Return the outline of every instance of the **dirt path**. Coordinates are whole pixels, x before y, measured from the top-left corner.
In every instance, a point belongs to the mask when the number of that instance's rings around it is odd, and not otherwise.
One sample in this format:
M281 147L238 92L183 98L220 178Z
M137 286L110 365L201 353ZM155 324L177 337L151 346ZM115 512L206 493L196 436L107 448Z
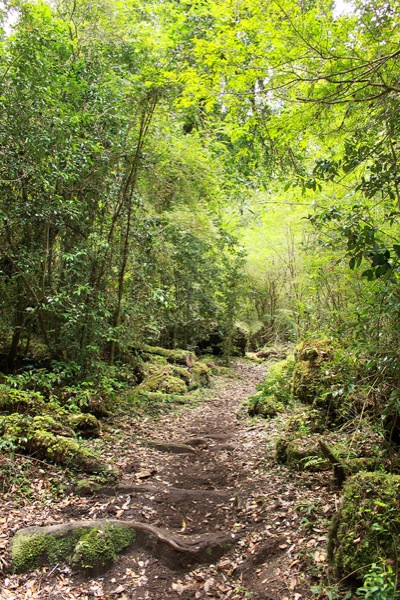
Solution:
M183 409L179 414L169 414L159 419L125 420L103 440L103 451L123 473L117 487L105 489L100 495L89 497L70 496L52 509L50 522L44 507L39 505L25 525L64 522L71 520L113 518L145 522L181 535L227 532L233 544L209 560L206 555L197 564L163 551L134 551L120 557L112 569L88 581L79 580L68 568L61 566L26 576L9 576L0 595L1 599L47 598L55 600L92 597L142 600L189 599L197 598L271 600L316 598L310 591L310 567L317 582L325 573L325 532L321 529L313 530L313 518L318 514L329 515L333 509L333 498L326 475L294 474L276 465L273 455L274 442L278 429L272 422L249 422L240 404L252 393L265 372L265 366L238 363L235 368L235 377L216 378L209 400L195 407Z

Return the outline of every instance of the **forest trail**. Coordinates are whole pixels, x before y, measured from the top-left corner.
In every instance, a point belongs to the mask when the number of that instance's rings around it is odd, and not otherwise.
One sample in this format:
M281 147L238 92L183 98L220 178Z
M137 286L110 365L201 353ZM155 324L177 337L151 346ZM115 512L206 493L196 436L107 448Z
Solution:
M54 508L52 519L46 519L43 512L26 525L98 519L115 519L145 522L183 537L195 534L227 534L233 544L215 556L191 562L184 554L165 552L165 545L157 551L133 550L119 557L114 566L104 574L84 580L63 566L33 574L9 576L0 599L38 598L58 600L105 598L148 600L213 598L217 599L294 600L315 597L308 589L310 584L305 565L307 552L313 558L317 569L325 569L325 531L299 528L307 512L310 524L312 517L309 507L318 507L326 514L333 510L327 494L330 485L321 474L293 473L277 465L273 455L277 429L272 421L249 421L241 403L252 394L265 373L266 366L237 363L232 374L214 378L208 399L195 407L185 407L178 413L169 413L159 418L121 419L119 430L112 429L115 443L104 445L104 454L121 470L122 476L116 486L103 489L96 495L83 497L71 495Z

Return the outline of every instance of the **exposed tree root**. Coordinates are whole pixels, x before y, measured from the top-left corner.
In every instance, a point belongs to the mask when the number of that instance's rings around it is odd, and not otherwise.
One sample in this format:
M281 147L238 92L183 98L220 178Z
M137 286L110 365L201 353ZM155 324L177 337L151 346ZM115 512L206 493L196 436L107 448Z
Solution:
M156 556L176 566L183 561L178 555L185 555L192 561L201 561L208 562L216 559L229 549L235 538L233 534L216 533L193 536L182 536L172 534L165 530L146 523L113 519L103 519L99 520L86 520L39 527L34 526L19 530L14 537L13 546L21 545L21 539L25 538L30 539L43 539L43 536L52 536L58 538L64 538L78 530L90 530L94 528L98 529L114 527L133 529L136 533L135 545L149 550Z
M233 491L223 491L208 489L188 489L171 487L159 488L151 485L143 484L136 485L127 483L129 484L118 484L114 486L105 486L99 489L97 494L101 495L110 496L121 494L150 493L155 495L160 494L169 495L171 499L184 498L214 498L217 500L224 501L230 498L236 497L238 495Z

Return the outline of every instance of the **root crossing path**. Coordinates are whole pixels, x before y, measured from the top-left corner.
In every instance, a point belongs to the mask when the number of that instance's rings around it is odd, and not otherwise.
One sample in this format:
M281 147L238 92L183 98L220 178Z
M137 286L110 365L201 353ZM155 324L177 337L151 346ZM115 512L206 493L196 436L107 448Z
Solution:
M117 484L103 488L95 495L81 497L73 494L58 507L51 523L65 523L70 521L114 519L148 524L147 530L157 529L172 538L172 544L145 544L121 556L111 569L84 581L68 569L52 571L52 584L42 575L42 589L48 593L31 597L62 599L115 598L125 600L204 599L298 600L311 597L307 560L317 561L321 576L326 559L324 554L325 532L304 529L305 507L317 505L328 514L332 507L326 498L329 484L318 475L293 474L276 464L274 457L275 438L279 433L279 421L250 421L242 407L243 400L255 392L256 384L262 380L266 366L237 363L234 373L215 378L208 399L199 405L183 408L178 414L170 413L159 418L121 419L118 430L109 428L114 440L104 442L104 453L120 469L122 476ZM201 539L201 552L183 552L181 548L200 547L196 541Z

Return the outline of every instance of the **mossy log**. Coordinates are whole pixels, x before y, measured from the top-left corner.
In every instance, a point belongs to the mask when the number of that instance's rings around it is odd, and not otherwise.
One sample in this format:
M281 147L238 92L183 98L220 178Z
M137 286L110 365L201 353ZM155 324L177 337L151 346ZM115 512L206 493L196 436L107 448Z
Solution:
M203 561L213 561L221 556L233 544L233 536L221 533L196 536L181 536L172 534L165 530L145 523L111 519L109 520L89 520L39 527L29 527L18 531L14 537L11 546L13 566L16 571L26 571L44 564L51 564L63 560L90 570L101 570L111 565L118 553L133 545L145 548L157 557L175 566L181 566L182 559L190 562Z
M195 353L189 351L178 349L169 349L142 344L139 349L147 353L162 356L169 362L176 364L185 365L190 368L194 366L196 359Z
M4 385L0 385L0 414L7 414L20 413L18 414L28 413L31 415L39 415L46 412L46 405L43 397L40 393L31 391L26 391L14 389Z

